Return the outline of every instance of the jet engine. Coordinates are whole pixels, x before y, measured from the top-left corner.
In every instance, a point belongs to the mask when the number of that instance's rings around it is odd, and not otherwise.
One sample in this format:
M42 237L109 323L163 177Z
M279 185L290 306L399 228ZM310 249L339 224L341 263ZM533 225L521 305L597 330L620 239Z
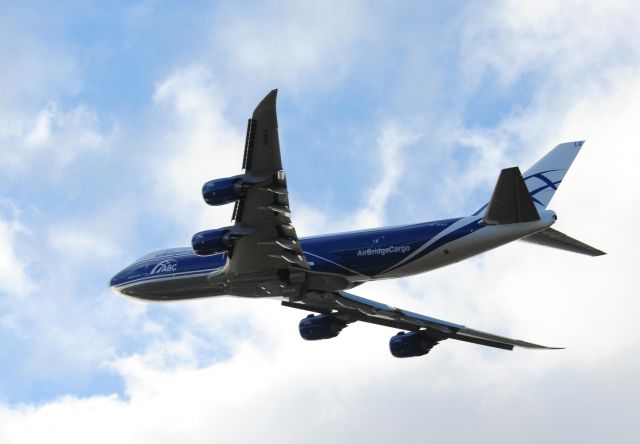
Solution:
M210 255L231 250L236 240L249 233L240 232L234 229L236 227L227 227L213 230L208 230L196 233L192 238L192 248L197 255Z
M212 180L204 184L202 188L202 194L204 199L207 204L216 206L233 202L241 198L244 192L243 182L240 176L234 176L232 177Z
M392 355L399 358L422 356L428 353L428 352L439 342L432 338L424 331L420 331L416 332L400 332L391 338L389 344L390 350Z
M300 321L299 326L300 335L306 340L314 340L327 339L336 337L347 324L331 315L321 314L323 315L315 315L311 314Z

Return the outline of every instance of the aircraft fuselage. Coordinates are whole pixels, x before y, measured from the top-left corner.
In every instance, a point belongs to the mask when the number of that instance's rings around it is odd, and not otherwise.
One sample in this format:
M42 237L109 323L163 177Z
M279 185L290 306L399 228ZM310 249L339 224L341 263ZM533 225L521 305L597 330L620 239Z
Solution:
M396 227L382 228L303 238L299 241L311 271L346 279L352 287L371 280L402 277L425 272L451 264L550 227L555 221L555 213L547 210L540 214L540 221L503 225L484 225L480 216L449 219ZM228 258L226 253L198 256L189 247L160 250L145 256L120 272L111 279L111 287L122 294L142 299L164 301L226 295L249 297L282 297L287 295L279 290L286 287L276 276L245 274L238 275L230 273L227 266Z

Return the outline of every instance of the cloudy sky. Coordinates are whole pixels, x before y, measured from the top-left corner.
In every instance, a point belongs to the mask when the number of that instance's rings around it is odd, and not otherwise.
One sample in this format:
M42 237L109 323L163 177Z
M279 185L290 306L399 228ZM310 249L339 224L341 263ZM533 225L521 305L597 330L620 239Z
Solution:
M637 136L640 119L640 8L636 2L429 2L342 1L186 2L149 0L134 2L3 2L0 11L0 442L145 443L409 441L542 442L638 442L640 351L637 255L640 190ZM304 313L279 307L277 302L224 298L154 305L117 296L108 289L108 278L136 258L152 250L188 244L193 232L228 224L231 208L210 208L201 201L200 187L206 180L240 172L246 120L256 103L272 88L279 88L278 106L282 154L291 193L294 224L301 236L467 215L487 200L501 167L528 166L559 142L587 139L583 149L550 207L560 215L556 228L609 253L606 257L590 258L518 243L422 276L359 286L357 294L483 330L568 349L554 352L502 351L451 341L438 346L426 357L398 361L389 354L387 342L395 330L354 324L333 340L307 343L298 336L297 323Z

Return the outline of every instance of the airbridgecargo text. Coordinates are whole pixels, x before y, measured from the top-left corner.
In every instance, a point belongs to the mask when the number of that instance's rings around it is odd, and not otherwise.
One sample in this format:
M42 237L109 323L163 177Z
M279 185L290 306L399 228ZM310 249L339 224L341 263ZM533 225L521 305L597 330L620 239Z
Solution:
M383 256L387 254L396 254L400 253L403 254L410 251L411 247L409 245L395 246L391 245L393 246L376 248L359 249L356 256L372 256L376 255Z

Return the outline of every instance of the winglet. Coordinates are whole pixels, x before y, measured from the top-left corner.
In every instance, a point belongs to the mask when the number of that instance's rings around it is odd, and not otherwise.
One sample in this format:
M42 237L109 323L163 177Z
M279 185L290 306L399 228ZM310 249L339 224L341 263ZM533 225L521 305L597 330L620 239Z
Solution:
M278 129L276 110L277 89L273 89L266 95L256 107L253 113L252 118L259 121L268 128L273 129Z
M249 173L260 174L266 172L272 173L282 169L280 154L278 135L278 128L276 108L277 88L267 94L259 103L254 110L252 116L248 121L245 143L245 147L242 167Z

